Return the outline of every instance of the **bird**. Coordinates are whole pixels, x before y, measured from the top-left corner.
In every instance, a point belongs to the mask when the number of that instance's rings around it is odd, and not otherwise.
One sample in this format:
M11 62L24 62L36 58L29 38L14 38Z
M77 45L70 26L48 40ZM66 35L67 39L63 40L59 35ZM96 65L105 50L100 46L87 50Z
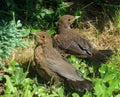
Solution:
M75 20L79 18L79 16L65 15L63 15L58 21L57 33L53 38L54 42L60 50L64 51L65 53L72 54L76 56L81 58L85 58L93 60L93 61L103 63L107 61L108 57L110 57L113 53L113 51L109 49L105 50L98 50L95 48L93 48L92 44L90 44L89 40L88 40L81 36L81 34L77 31L75 29L71 28L71 26L74 22Z
M81 77L80 76L78 72L74 66L67 61L65 60L64 59L61 55L56 49L56 48L53 47L53 44L51 36L46 32L40 32L36 34L35 35L37 43L36 47L34 51L34 60L36 68L36 70L39 76L46 81L50 82L52 78L52 82L54 83L59 82L61 83L64 83L70 87L70 89L77 91L85 91L87 89L92 89L93 87L93 86L92 82L88 80Z

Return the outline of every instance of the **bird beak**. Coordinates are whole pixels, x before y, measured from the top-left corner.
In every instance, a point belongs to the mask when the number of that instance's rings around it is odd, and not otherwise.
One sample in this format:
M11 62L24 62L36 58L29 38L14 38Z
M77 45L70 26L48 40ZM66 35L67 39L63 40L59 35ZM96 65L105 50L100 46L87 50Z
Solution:
M38 34L39 33L33 33L35 32L31 33L30 34L35 37L36 43L40 44L40 45L45 43L45 40L41 38Z
M37 36L38 38L37 33L33 33L35 32L29 34L37 38Z
M30 33L30 35L35 36L37 36L36 33Z
M33 33L35 32L29 34L34 37L35 37L35 40L40 37L37 36L37 33Z
M75 20L76 19L80 18L80 16L75 16Z

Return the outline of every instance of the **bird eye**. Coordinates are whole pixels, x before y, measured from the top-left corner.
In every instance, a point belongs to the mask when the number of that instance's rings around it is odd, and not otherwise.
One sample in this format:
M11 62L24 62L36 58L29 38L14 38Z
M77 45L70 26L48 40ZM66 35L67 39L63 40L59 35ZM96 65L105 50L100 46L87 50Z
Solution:
M45 38L45 36L42 36L42 38Z
M70 19L67 20L70 21Z

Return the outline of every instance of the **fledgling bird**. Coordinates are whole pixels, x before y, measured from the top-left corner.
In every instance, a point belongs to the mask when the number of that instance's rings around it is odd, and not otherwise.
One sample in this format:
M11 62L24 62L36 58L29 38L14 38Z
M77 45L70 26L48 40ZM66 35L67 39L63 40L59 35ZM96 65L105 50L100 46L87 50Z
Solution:
M69 54L72 54L82 58L86 58L91 59L97 62L106 62L109 56L110 56L114 53L113 52L112 50L97 50L94 48L92 46L89 42L89 41L82 37L79 32L78 33L75 29L71 28L71 24L74 24L72 23L76 20L75 19L79 18L79 16L65 15L61 17L58 21L58 35L57 33L54 37L55 44L61 49L65 52Z
M93 86L91 82L85 79L80 77L73 65L72 65L63 59L63 58L58 51L54 48L53 47L52 39L48 33L44 32L40 32L35 35L36 36L36 40L38 43L38 44L35 49L34 54L34 59L36 67L38 73L44 80L49 81L52 79L53 82L63 82L68 85L69 85L70 88L73 89L77 91L82 91L86 89L91 89Z

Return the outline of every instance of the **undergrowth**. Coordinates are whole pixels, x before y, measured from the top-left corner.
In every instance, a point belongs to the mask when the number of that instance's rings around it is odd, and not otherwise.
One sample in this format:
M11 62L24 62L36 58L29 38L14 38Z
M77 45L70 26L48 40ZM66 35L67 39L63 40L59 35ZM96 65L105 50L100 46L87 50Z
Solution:
M4 21L5 20L1 21L0 26L0 57L2 58L6 58L4 59L8 58L8 57L10 54L11 50L12 50L16 47L23 46L21 47L25 47L27 46L23 40L22 39L22 38L27 36L28 35L30 31L27 29L23 28L21 23L19 19L16 23L14 12L13 14L13 20L12 20L8 22Z
M29 70L29 66L25 69L19 64L13 61L9 67L4 67L2 64L1 66L4 71L9 73L9 75L4 75L4 78L6 78L5 88L4 91L4 95L0 95L3 97L42 97L65 97L71 95L73 96L71 97L79 97L79 94L79 93L72 91L74 92L66 92L66 90L64 90L63 86L56 85L58 84L48 86L45 84L38 83L37 76L36 76L32 78L28 76ZM118 67L119 62L120 58L120 52L118 56L112 56L111 61L105 64L100 65L100 69L99 67L97 72L96 69L96 64L92 64L92 62L88 67L88 64L84 61L78 60L76 57L72 56L69 59L77 69L83 76L85 78L91 80L94 86L94 89L91 91L87 91L81 94L80 95L83 97L119 97L120 95L120 74L120 67ZM96 71L97 73L99 75L96 75ZM67 93L69 94L66 94Z
M118 50L118 52L117 57L113 55L107 63L103 64L99 64L82 60L79 59L74 56L70 56L68 60L76 67L79 72L81 76L91 81L93 81L92 82L94 86L93 90L87 90L83 93L79 93L74 91L70 91L65 90L64 86L60 86L57 84L52 85L48 86L45 84L39 82L36 73L34 77L29 76L30 71L29 66L29 64L27 68L23 68L23 66L14 61L9 64L6 68L0 60L0 70L3 69L5 73L6 72L9 74L1 74L0 72L0 81L1 83L3 79L6 79L5 88L4 87L4 92L0 97L72 97L80 97L78 96L85 97L120 97L120 50ZM67 2L65 2L66 0L34 0L17 1L11 0L4 0L1 4L5 5L1 7L0 16L1 21L0 22L0 58L8 58L8 56L12 53L10 53L14 48L19 46L26 47L26 43L22 41L24 37L28 36L29 32L30 32L29 27L32 31L39 31L35 29L45 30L48 29L50 34L55 34L55 26L56 28L58 18L65 14L70 13L71 11L72 14L79 15L83 18L84 14L83 15L84 9L90 6L94 3L94 2L87 4L88 5L82 8L78 8L79 4L76 6L71 10L70 7L72 5ZM120 22L119 13L120 15L119 8L118 8L116 12L117 20L117 27L120 28L119 25L120 25L119 20ZM74 8L78 10L73 10ZM73 3L77 3L79 0L78 1ZM20 20L22 20L22 24L21 22ZM5 16L8 15L10 16Z

